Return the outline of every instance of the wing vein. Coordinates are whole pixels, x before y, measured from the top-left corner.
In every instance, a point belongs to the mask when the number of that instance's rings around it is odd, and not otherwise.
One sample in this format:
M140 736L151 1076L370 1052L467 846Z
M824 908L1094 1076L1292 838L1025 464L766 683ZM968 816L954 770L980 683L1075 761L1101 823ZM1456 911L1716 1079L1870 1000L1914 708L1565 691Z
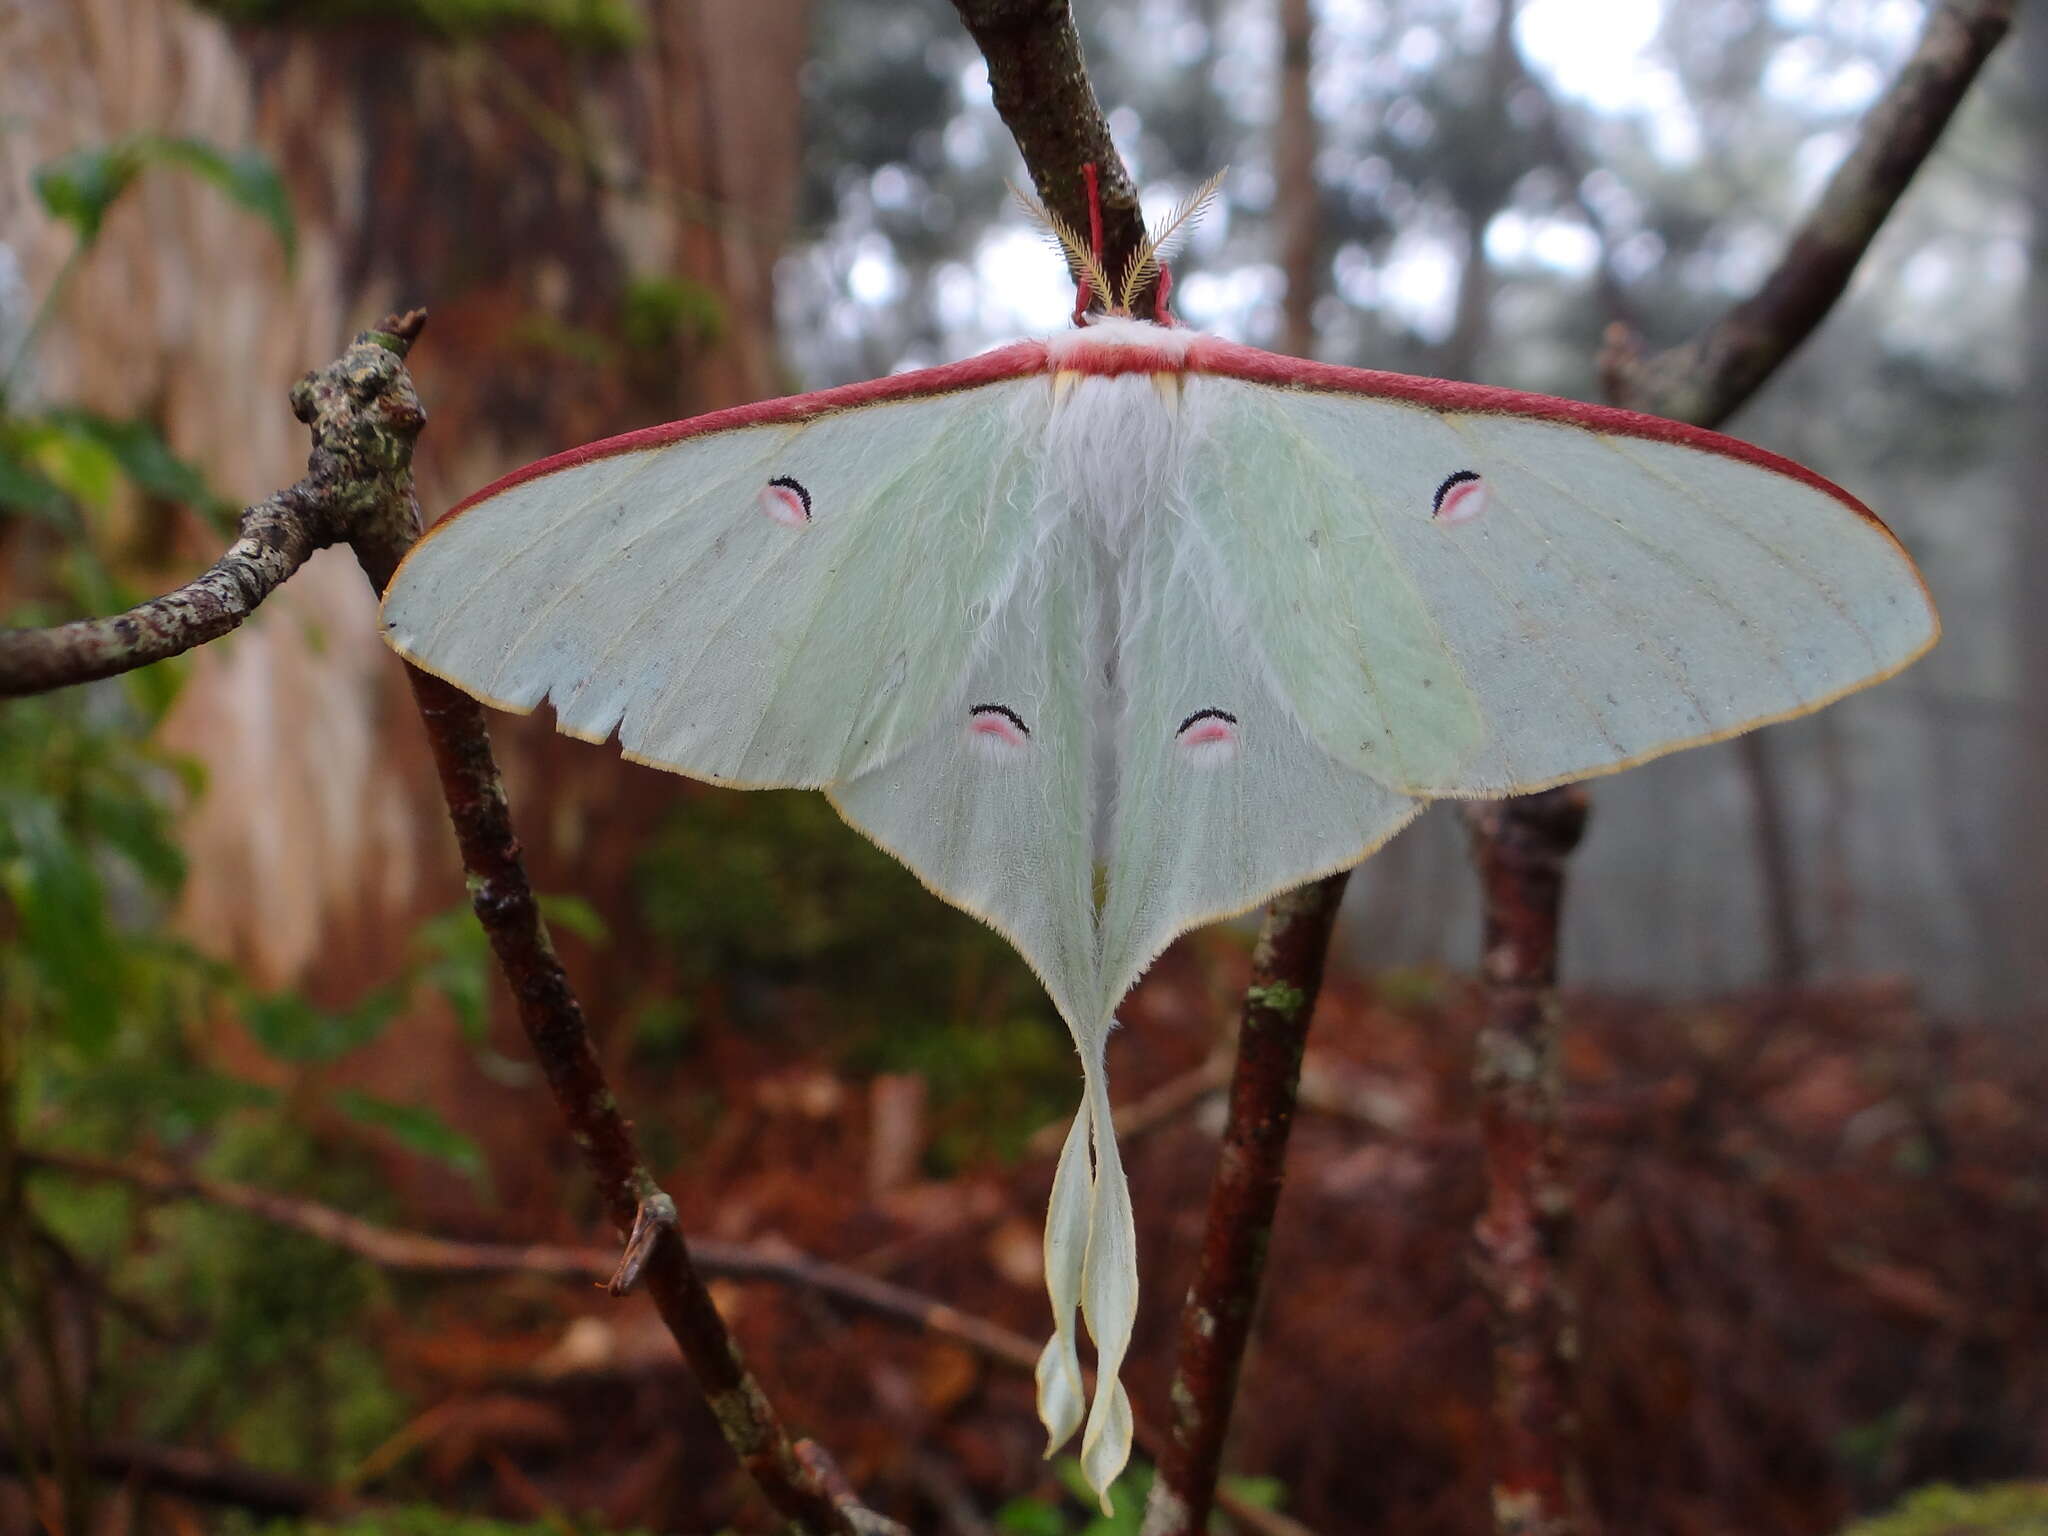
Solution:
M1599 440L1613 452L1648 475L1676 491L1702 513L1725 526L1772 557L1783 569L1812 588L1821 598L1863 642L1874 663L1883 664L1874 638L1854 616L1840 597L1812 566L1779 548L1723 511L1711 500L1700 495L1696 489L1671 476L1639 455L1629 451L1620 440L1603 434Z
M1646 645L1693 710L1703 726L1714 730L1715 722L1692 685L1688 670L1643 623L1641 616L1627 610L1607 595L1604 585L1588 578L1586 569L1572 558L1564 543L1510 496L1502 498L1509 512L1528 528L1549 554L1560 561L1570 575L1575 588L1590 595L1614 619L1625 634L1632 634ZM1484 450L1485 446L1461 418L1444 418L1454 431ZM1543 479L1514 455L1501 455L1536 479Z

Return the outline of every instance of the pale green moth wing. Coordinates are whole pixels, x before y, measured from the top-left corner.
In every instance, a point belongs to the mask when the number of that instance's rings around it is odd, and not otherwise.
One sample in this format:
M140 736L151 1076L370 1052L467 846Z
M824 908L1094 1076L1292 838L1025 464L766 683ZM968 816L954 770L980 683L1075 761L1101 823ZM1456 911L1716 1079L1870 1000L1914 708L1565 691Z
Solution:
M1101 919L1104 994L1118 999L1177 934L1244 910L1305 881L1358 862L1418 814L1420 801L1388 788L1308 733L1301 708L1275 682L1290 675L1281 658L1286 646L1343 644L1338 638L1263 629L1247 620L1258 569L1187 531L1196 518L1191 503L1207 491L1192 474L1185 483L1190 507L1169 506L1142 520L1124 566L1125 601L1117 645L1118 709L1107 887ZM1456 674L1445 656L1443 693L1452 711L1459 709Z
M1361 593L1379 593L1388 559L1420 595L1483 725L1483 739L1461 757L1406 752L1395 775L1367 760L1363 770L1417 795L1513 794L1617 769L1809 710L1900 669L1934 643L1939 625L1913 566L1881 524L1840 495L1760 460L1511 410L1439 410L1408 401L1210 378L1190 390L1190 501L1204 529L1246 547L1240 560L1267 575L1251 602L1253 630L1281 650L1314 642L1299 616L1352 602L1370 666L1380 644L1376 608ZM1227 451L1237 459L1292 464L1279 525L1269 537L1265 518L1231 533L1235 508L1206 490ZM1342 744L1356 721L1298 686L1290 696L1317 739ZM1285 684L1299 667L1275 667Z
M1313 739L1339 760L1392 789L1405 791L1455 778L1472 758L1485 733L1481 710L1446 645L1431 599L1400 560L1375 507L1362 496L1347 468L1292 425L1298 399L1288 392L1193 374L1184 383L1181 437L1187 452L1180 476L1188 524L1230 576L1242 621L1259 642L1274 681Z
M1045 1236L1047 1282L1056 1327L1039 1366L1039 1405L1052 1445L1064 1442L1081 1423L1086 1398L1077 1349L1076 1309L1087 1306L1099 1340L1105 1306L1127 1335L1136 1286L1130 1205L1108 1126L1101 1058L1111 1002L1101 989L1093 904L1094 763L1102 668L1092 656L1102 598L1100 568L1081 539L1053 539L1026 566L968 662L964 678L925 728L900 754L827 792L842 815L916 872L931 888L985 920L1010 940L1031 964L1073 1030L1086 1078L1084 1099L1059 1162ZM1101 1398L1128 1406L1110 1368Z
M964 656L1022 560L1040 476L1027 448L1046 409L1043 379L1024 378L785 423L748 426L585 459L512 484L438 526L405 562L383 606L389 642L409 659L499 706L523 712L551 699L564 732L598 741L616 731L628 756L711 780L747 786L821 786L850 777L900 749L957 687Z
M1244 588L1250 578L1200 536L1191 537L1192 513L1170 499L1135 518L1119 571L1112 807L1100 932L1102 994L1113 1003L1172 938L1194 926L1237 913L1311 878L1356 863L1414 818L1424 802L1391 790L1335 755L1308 734L1291 702L1276 687L1274 657L1245 619ZM1103 1382L1113 1381L1130 1338L1136 1305L1135 1240L1129 1229L1129 1200L1097 1074L1090 1088L1097 1160L1093 1221L1079 1284ZM1092 1485L1104 1489L1128 1456L1132 1430L1129 1407L1120 1390L1099 1391L1089 1417L1081 1460ZM1454 699L1454 676L1444 660L1445 696Z
M1095 1029L1108 1013L1097 982L1091 859L1092 670L1088 653L1096 576L1086 560L1029 560L980 636L954 657L946 694L923 728L893 756L827 791L842 816L914 871L932 890L996 928L1023 954L1077 1034Z

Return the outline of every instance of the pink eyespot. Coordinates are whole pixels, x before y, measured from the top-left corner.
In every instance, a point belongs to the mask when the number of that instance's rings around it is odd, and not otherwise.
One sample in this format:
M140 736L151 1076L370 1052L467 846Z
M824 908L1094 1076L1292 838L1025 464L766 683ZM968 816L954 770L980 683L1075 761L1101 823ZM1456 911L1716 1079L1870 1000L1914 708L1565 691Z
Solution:
M1475 471L1461 470L1448 476L1437 489L1433 498L1433 516L1442 523L1459 523L1475 518L1485 507L1487 499L1487 485Z
M1176 741L1184 747L1195 750L1198 756L1206 757L1218 754L1237 741L1237 721L1235 716L1225 711L1211 708L1197 711L1182 722L1176 733Z
M789 526L801 526L811 521L811 497L807 489L793 477L779 476L770 480L759 493L757 503L761 510L774 521Z
M1018 714L1004 705L990 703L971 706L969 713L969 731L972 736L985 739L994 744L1014 748L1023 747L1031 733Z

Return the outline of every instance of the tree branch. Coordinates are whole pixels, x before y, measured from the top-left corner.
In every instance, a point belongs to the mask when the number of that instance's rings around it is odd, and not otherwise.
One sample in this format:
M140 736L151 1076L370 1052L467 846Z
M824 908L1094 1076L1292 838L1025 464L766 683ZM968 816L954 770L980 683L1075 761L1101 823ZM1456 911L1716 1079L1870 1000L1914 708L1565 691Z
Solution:
M1558 1021L1554 999L1563 871L1588 814L1584 791L1570 787L1466 808L1485 893L1486 1017L1478 1066L1489 1203L1474 1230L1480 1271L1494 1314L1498 1446L1495 1522L1501 1533L1575 1533L1593 1529L1574 1440L1570 1297L1564 1279L1570 1232L1570 1182L1559 1132ZM1690 342L1643 361L1623 327L1611 327L1600 369L1610 397L1619 405L1716 427L1754 394L1830 312L1875 236L2012 20L2013 0L1937 0L1911 58L1863 122L1858 141L1763 284ZM1746 772L1759 801L1760 836L1781 844L1762 740L1743 737ZM1766 861L1767 895L1778 937L1780 970L1798 961L1785 872Z
M1285 280L1281 350L1304 359L1316 355L1314 308L1320 295L1321 249L1321 194L1316 172L1319 135L1312 102L1314 19L1309 0L1280 0L1279 105L1272 135L1280 266Z
M1835 173L1773 270L1757 290L1693 339L1647 360L1610 356L1609 391L1618 404L1707 427L1717 427L1750 398L1831 311L1880 228L1935 145L1981 68L2011 26L2015 0L1936 0L1912 55L1861 124L1857 143Z
M1086 233L1091 222L1080 168L1092 162L1098 169L1103 230L1102 268L1115 280L1145 237L1138 193L1114 143L1088 73L1068 0L953 0L957 12L987 61L993 102L1020 149L1039 199L1073 229ZM1139 313L1149 313L1150 292L1139 295Z
M635 1137L604 1077L576 996L555 952L527 877L481 704L444 682L408 665L407 676L427 734L467 876L472 904L513 994L518 1017L573 1137L619 1231L634 1242L612 1286L616 1294L642 1283L697 1378L726 1440L770 1502L796 1529L859 1536L863 1526L802 1461L718 1313L674 1221L674 1206L644 1167ZM418 534L419 521L408 461L387 484L381 514L360 519L350 539L359 561L380 595ZM368 334L388 344L391 368L400 375L410 336Z
M1146 1516L1146 1533L1204 1530L1219 1473L1221 1446L1256 1300L1299 1079L1303 1040L1347 873L1339 874L1275 900L1264 919L1252 987L1247 992L1224 1151L1212 1193L1203 1271L1184 1306L1173 1434L1159 1452L1160 1468ZM1093 162L1100 177L1105 269L1116 273L1145 236L1137 194L1112 140L1090 81L1067 0L954 0L955 8L987 61L994 103L1019 146L1041 200L1076 229L1088 228L1081 167ZM1229 1320L1216 1341L1200 1338L1204 1317ZM1253 1161L1239 1168L1232 1151L1242 1148Z
M131 1185L159 1198L196 1198L310 1235L391 1271L444 1275L529 1274L602 1283L617 1269L616 1254L594 1246L504 1244L461 1241L381 1226L325 1205L160 1164L116 1161L65 1153L21 1149L17 1157L24 1168ZM810 1291L856 1311L954 1340L998 1364L1028 1376L1035 1368L1041 1347L1023 1335L902 1286L803 1254L697 1237L689 1242L691 1254L704 1274L725 1279L772 1282ZM1248 1530L1271 1536L1308 1536L1306 1526L1222 1495L1217 1502ZM1156 1451L1158 1438L1141 1425L1140 1443ZM814 1447L807 1458L816 1471L818 1451ZM803 1458L805 1441L795 1447Z
M1554 994L1562 888L1567 863L1584 830L1589 802L1581 787L1568 786L1503 802L1479 802L1465 806L1486 909L1481 953L1485 992L1475 1067L1486 1173L1486 1205L1474 1228L1477 1274L1492 1310L1497 1434L1492 1490L1496 1529L1505 1536L1543 1536L1591 1529L1582 1486L1572 1368L1573 1302L1565 1274L1571 1230L1572 1194L1560 1131L1560 1033Z
M1264 919L1245 996L1224 1137L1211 1187L1201 1259L1182 1310L1176 1374L1170 1394L1173 1419L1146 1512L1143 1536L1185 1536L1206 1531L1221 1468L1222 1453L1259 1292L1283 1174L1305 1046L1334 922L1350 873L1343 871L1276 898Z
M269 1517L287 1517L341 1513L351 1502L343 1492L251 1466L205 1451L136 1440L101 1440L86 1449L87 1469L95 1475L194 1500L231 1506ZM30 1448L25 1452L0 1434L0 1466L47 1465L51 1456L46 1448Z
M116 1161L61 1153L23 1150L19 1155L25 1167L96 1180L118 1181L162 1198L192 1198L239 1211L324 1241L388 1270L435 1275L527 1274L604 1284L619 1264L617 1252L594 1246L469 1242L387 1227L316 1202L160 1164ZM798 1252L692 1237L688 1249L704 1274L727 1279L770 1281L814 1291L854 1309L954 1339L986 1355L1030 1372L1040 1348L1024 1337L911 1290Z
M306 376L292 392L293 411L311 428L313 441L306 478L243 511L238 539L208 571L190 583L118 615L85 619L49 628L0 630L0 698L36 693L113 676L174 656L233 631L317 550L353 538L392 504L396 477L409 475L410 446L424 419L408 379L391 369L394 344L401 355L425 319L417 312L386 321L393 330L359 336L339 359Z

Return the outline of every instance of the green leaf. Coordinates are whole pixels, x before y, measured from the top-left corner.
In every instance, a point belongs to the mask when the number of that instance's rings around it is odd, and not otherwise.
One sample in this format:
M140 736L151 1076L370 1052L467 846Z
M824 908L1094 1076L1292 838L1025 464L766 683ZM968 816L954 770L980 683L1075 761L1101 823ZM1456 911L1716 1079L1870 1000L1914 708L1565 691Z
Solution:
M238 24L261 23L299 27L346 23L371 18L419 26L441 36L452 38L487 35L501 30L525 27L545 29L570 48L611 53L639 45L646 37L646 24L632 0L317 0L196 0L201 5Z
M182 166L218 188L237 205L265 220L272 228L284 250L288 264L296 259L296 228L284 182L269 158L257 149L225 151L203 140L145 135L129 141L145 160Z
M67 831L51 802L34 796L11 795L0 801L0 887L14 908L22 951L56 1005L57 1020L68 1040L90 1056L102 1056L113 1040L120 1018L122 964L104 902L102 884L85 848Z
M386 1132L410 1151L438 1160L474 1179L481 1178L485 1167L481 1150L472 1139L453 1128L433 1110L421 1105L404 1105L352 1090L336 1093L334 1103L354 1120Z
M638 276L628 281L620 300L620 333L628 346L639 351L658 351L680 342L706 346L720 340L728 327L725 306L715 290L689 279L664 274Z
M1891 1514L1849 1527L1843 1536L2048 1536L2048 1482L1994 1484L1968 1490L1939 1484L1917 1490Z
M543 916L550 925L557 926L594 945L602 945L610 939L607 927L594 907L585 899L571 894L537 895L537 902Z
M285 993L248 1000L241 1013L245 1026L265 1049L282 1060L297 1062L323 1062L333 1060L376 1039L396 1015L399 1001L393 993L379 990L350 1009L338 1012L318 1008L296 995Z
M12 444L0 443L0 516L28 516L72 533L78 526L75 508L63 490L19 456Z
M38 198L50 215L75 226L81 246L95 242L107 211L132 182L141 165L122 144L100 148L75 150L35 169L31 179Z
M1250 1507L1270 1511L1281 1509L1286 1487L1279 1478L1268 1476L1226 1476L1221 1479L1222 1486L1235 1498Z
M30 450L36 470L74 501L100 508L108 503L121 476L120 460L107 446L94 437L47 418L25 422L24 444Z
M420 956L416 981L441 993L454 1011L465 1039L473 1043L484 1040L488 1021L489 952L486 936L467 903L427 919L415 935L414 948Z
M145 494L195 509L217 522L235 509L213 489L196 466L176 456L154 427L141 419L119 420L77 408L56 408L45 413L42 419L101 446L128 480Z
M278 1097L273 1090L235 1077L160 1059L116 1060L58 1080L52 1102L62 1105L68 1120L86 1120L94 1110L115 1120L132 1134L145 1131L172 1146L214 1129L236 1112L275 1105Z
M173 896L183 884L186 866L183 853L170 835L169 821L162 805L132 792L117 793L90 787L81 794L78 804L80 822L96 841L117 853L160 895Z
M1033 1498L1018 1498L1005 1503L996 1513L994 1522L997 1529L1011 1536L1066 1536L1068 1528L1065 1518L1057 1508L1047 1501Z
M203 140L141 133L104 146L74 150L36 169L31 180L46 211L76 229L81 246L91 246L97 239L107 213L144 170L155 166L176 166L201 177L239 206L265 220L277 235L289 263L296 258L296 229L284 184L270 160L258 150L225 151Z

